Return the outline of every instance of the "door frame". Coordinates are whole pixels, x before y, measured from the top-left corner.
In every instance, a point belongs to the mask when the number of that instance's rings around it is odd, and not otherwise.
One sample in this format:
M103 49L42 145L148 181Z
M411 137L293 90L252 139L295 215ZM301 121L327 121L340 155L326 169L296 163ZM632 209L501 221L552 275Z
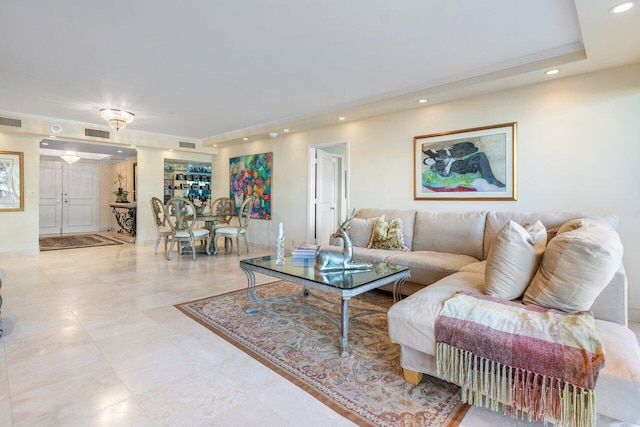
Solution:
M339 145L345 145L345 154L341 162L341 200L341 207L338 219L342 218L349 209L350 203L350 139L340 140L322 142L309 145L308 152L308 180L307 203L307 242L316 242L316 237L315 233L316 227L316 211L315 206L316 200L315 196L316 186L316 150Z

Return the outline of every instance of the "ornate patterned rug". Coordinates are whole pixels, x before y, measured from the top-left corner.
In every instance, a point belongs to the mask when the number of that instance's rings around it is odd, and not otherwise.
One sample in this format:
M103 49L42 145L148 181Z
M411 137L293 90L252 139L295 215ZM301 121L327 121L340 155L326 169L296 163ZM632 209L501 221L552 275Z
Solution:
M54 236L40 237L39 242L40 251L58 250L63 249L82 248L98 246L117 245L124 243L116 240L115 240L96 234L87 234L83 235L72 235Z
M245 314L245 310L251 306L244 289L187 303L176 305L178 309L235 345L251 356L305 390L334 410L359 425L402 426L444 426L458 422L464 416L467 406L461 403L459 387L425 375L423 381L415 387L404 381L399 361L399 347L388 340L386 312L393 302L391 296L380 292L367 292L350 301L350 315L357 313L354 306L381 311L351 320L349 331L350 357L339 357L339 332L337 327L322 316L329 316L337 320L340 316L339 297L312 290L314 296L298 296L282 304L263 304L258 313ZM282 281L257 286L257 294L264 299L293 294L300 291L300 286Z

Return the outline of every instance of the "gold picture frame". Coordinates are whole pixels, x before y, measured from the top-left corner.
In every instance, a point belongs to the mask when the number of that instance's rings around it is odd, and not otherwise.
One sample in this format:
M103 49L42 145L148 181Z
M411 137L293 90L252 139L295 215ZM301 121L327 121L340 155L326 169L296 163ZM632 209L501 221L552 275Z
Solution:
M23 153L10 151L0 151L0 212L20 211L24 211L24 176Z
M517 201L516 163L516 122L424 135L414 137L414 200L490 200Z

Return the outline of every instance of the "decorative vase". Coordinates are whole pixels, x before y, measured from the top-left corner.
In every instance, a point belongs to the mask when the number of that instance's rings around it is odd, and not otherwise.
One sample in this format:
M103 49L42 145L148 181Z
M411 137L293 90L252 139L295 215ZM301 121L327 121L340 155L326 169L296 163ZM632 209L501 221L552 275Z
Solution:
M205 207L203 206L201 207L196 207L196 215L203 215L203 214Z
M119 190L114 192L114 193L116 196L116 203L128 203L128 199L127 198L128 192L121 189L117 189Z

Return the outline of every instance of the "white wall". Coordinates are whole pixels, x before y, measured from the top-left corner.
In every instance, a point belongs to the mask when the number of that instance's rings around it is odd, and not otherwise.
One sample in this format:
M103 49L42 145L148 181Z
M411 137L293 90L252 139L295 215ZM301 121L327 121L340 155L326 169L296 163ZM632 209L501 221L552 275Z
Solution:
M468 210L570 211L591 214L615 213L621 217L619 232L625 248L624 262L629 278L631 318L640 320L640 262L640 229L637 225L640 212L640 64L630 66L572 77L555 79L545 83L438 105L422 107L403 112L220 149L214 166L216 183L228 182L228 159L235 156L272 151L274 155L272 195L273 221L251 220L249 238L251 242L274 246L278 222L284 222L287 242L306 240L307 196L307 154L309 145L329 141L350 140L351 207L390 207L439 211ZM518 201L413 201L413 136L505 123L518 122L517 143ZM215 189L215 197L228 194L228 187Z

